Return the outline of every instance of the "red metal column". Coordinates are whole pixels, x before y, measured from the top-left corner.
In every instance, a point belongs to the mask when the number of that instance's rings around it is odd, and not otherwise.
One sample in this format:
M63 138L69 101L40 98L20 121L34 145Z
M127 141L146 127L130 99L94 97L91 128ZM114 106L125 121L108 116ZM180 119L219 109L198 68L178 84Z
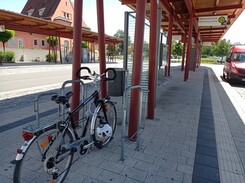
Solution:
M143 44L144 40L144 28L145 22L146 4L146 0L137 0L136 7L136 19L135 32L134 45L134 49L132 75L132 86L139 85L140 85L141 81L142 63ZM130 108L129 120L129 124L128 137L133 140L137 138L134 135L136 134L138 127L138 123L139 103L139 89L133 89L131 93Z
M193 70L195 73L198 58L198 53L199 55L198 48L198 34L197 32L195 39L195 52L193 66Z
M185 70L184 69L184 65L186 50L186 34L184 34L183 38L182 36L183 45L182 58L181 71Z
M185 82L188 78L189 74L189 68L190 58L190 54L192 46L192 38L193 22L193 16L190 16L188 35L188 42L187 53L186 62L185 69L184 80Z
M78 79L76 75L77 70L80 68L81 60L81 54L82 28L82 16L83 0L75 0L74 3L74 18L73 37L73 55L72 74L72 78L73 80L77 80ZM72 86L73 98L72 96L71 110L73 110L79 105L80 99L80 84L78 83L73 83ZM77 116L74 118L79 118L78 113ZM76 120L77 119L73 120L76 121ZM75 125L77 124L72 124Z
M156 76L156 51L157 33L157 20L158 20L157 16L158 12L158 8L156 0L151 0L150 3L151 3L150 14L150 41L149 45L150 49L149 58L149 67L148 86L148 91L149 89L148 98L148 118L150 119L154 119L155 97L156 88L155 84Z
M105 41L104 24L104 9L103 0L97 0L97 16L98 30L98 34L99 52L99 58L100 72L101 74L105 72L106 68L106 64L105 49ZM101 81L101 97L104 98L106 97L106 92L107 94L106 87L106 83L105 81Z
M62 59L62 55L61 44L61 39L59 34L58 39L59 37L59 42L58 42L60 54L59 53L60 59L60 63L63 63Z
M172 33L173 21L173 17L170 13L169 17L169 21L168 32L168 40L167 38L168 45L168 69L167 67L168 71L168 76L170 76L170 72L171 58L171 54L172 38Z

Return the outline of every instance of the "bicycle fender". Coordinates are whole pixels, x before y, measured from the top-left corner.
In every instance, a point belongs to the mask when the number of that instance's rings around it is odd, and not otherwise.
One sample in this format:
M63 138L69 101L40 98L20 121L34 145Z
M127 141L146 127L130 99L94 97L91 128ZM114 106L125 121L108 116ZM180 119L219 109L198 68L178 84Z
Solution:
M101 107L100 105L98 106L97 106L92 116L91 124L90 129L90 135L94 135L95 119L96 121L97 114L98 114Z
M22 145L20 149L22 150L22 153L21 154L17 154L15 160L18 161L22 160L24 156L24 155L26 152L29 146L36 137L35 135L31 140L27 141L25 141L23 145Z

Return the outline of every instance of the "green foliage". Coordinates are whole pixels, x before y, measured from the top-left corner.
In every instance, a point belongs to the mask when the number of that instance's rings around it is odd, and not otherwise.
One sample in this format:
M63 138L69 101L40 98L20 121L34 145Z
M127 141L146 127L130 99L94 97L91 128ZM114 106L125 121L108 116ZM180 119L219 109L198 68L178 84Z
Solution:
M217 60L212 58L201 58L201 63L215 64L217 64Z
M0 56L2 57L2 62L8 63L13 62L14 62L15 53L11 51L8 51L4 52L0 52Z
M50 53L50 58L48 53L45 57L47 62L55 62L55 57L53 53Z
M213 47L212 51L213 55L217 56L221 56L222 57L227 55L229 50L231 46L230 41L227 41L224 39L222 40L217 43L213 45Z
M180 42L173 41L172 47L171 54L175 56L181 56L182 54L183 46L184 45Z
M5 43L9 40L14 37L15 33L15 31L6 29L5 32L0 32L0 40L3 44L3 49L5 53Z
M112 53L114 55L116 52L116 46L114 45L108 45L107 48L108 53Z
M122 55L124 47L123 48L124 44L123 43L119 43L118 45L117 43L117 48L119 49L116 49L117 53L121 55ZM115 35L114 33L114 37L120 38L123 39L124 37L124 31L119 29L116 33Z
M203 46L202 51L202 57L216 56L223 57L227 55L229 50L231 46L231 44L229 40L227 42L226 39L224 39L222 40L217 43L213 44L210 46Z
M81 46L83 48L88 48L88 42L86 41L82 41Z
M207 58L209 56L213 56L212 51L212 46L203 46L202 51L202 56L203 58Z
M145 58L149 57L149 42L148 44L145 40L144 42L143 49L143 58Z
M58 45L58 38L55 36L48 36L47 38L46 36L46 41L52 48Z

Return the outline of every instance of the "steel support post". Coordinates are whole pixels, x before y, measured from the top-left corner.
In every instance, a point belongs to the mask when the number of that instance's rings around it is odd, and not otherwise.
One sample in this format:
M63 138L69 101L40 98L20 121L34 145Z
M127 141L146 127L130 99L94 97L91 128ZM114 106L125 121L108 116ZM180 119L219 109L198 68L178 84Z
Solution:
M190 16L188 35L188 39L187 54L185 68L184 81L186 81L187 80L189 76L189 72L190 58L190 54L192 46L192 38L193 22L193 16Z
M181 70L182 72L184 69L184 65L186 50L186 34L184 34L183 39L183 44L182 57Z
M195 39L195 53L194 57L195 59L193 63L193 70L195 73L198 58L199 57L198 54L199 54L198 47L198 34L197 32Z
M99 58L100 72L101 74L105 72L106 68L106 64L105 47L105 41L104 24L104 9L103 0L97 0L97 17L98 29L98 33L99 51ZM106 87L106 81L101 81L101 97L104 98L105 98L107 94Z
M136 24L135 28L134 49L133 61L132 72L132 86L139 85L140 85L141 81L142 65L142 55L143 51L144 35L145 18L146 10L146 0L137 0L136 7ZM129 125L128 134L129 139L135 140L137 137L135 135L138 129L138 117L139 109L140 89L136 89L131 92L130 105Z
M156 49L157 43L156 45L157 39L157 23L158 17L157 19L158 13L158 6L156 0L151 0L150 3L151 3L150 14L150 41L149 45L150 49L149 58L149 67L148 86L148 92L149 90L148 97L148 116L146 116L150 119L154 119L154 114L155 104L154 106L155 101L155 97L156 83L155 85L156 77L156 55L157 47Z
M171 55L172 39L172 33L173 21L173 17L170 13L169 17L169 21L168 32L168 36L167 40L168 44L168 62L167 75L170 76L170 72L171 60Z
M74 3L74 14L73 41L73 55L72 74L72 80L77 80L78 78L76 75L77 70L80 68L81 60L81 54L82 28L82 16L83 0L75 0ZM79 105L80 99L80 84L78 83L73 83L72 86L73 98L72 96L71 110L73 110ZM79 118L79 114L73 117L75 118L74 121ZM77 124L73 124L71 125L75 125Z

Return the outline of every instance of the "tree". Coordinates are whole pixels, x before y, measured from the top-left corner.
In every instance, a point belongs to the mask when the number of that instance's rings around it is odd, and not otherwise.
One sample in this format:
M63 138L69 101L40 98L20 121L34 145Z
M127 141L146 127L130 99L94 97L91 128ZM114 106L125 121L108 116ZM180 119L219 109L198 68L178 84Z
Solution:
M223 57L227 55L229 50L231 46L231 44L229 40L227 42L226 39L224 39L218 42L219 43L213 44L213 46L212 53L216 56L218 56Z
M81 46L83 48L88 48L88 42L86 41L82 41Z
M114 33L114 37L120 38L123 39L124 37L124 31L119 29L116 33L115 35ZM124 47L123 49L123 45L125 44L122 43L118 43L120 44L117 44L119 54L121 54L122 55Z
M143 49L143 58L145 58L149 57L149 43L145 41L144 40Z
M117 50L117 47L114 45L107 45L107 51L108 61L109 61L113 60L113 56L114 56Z
M202 51L202 57L205 57L212 56L212 48L214 47L210 46L203 46Z
M172 55L177 56L182 56L183 45L182 44L179 40L179 42L174 41L172 45L172 52L171 50Z
M13 36L14 38L15 32L16 31L5 29L5 31L4 32L0 32L0 40L3 44L3 49L5 53L5 43L9 41L7 40L10 40Z
M55 63L57 62L57 53L55 48L58 44L58 38L54 36L50 36L46 38L47 43L49 44L52 49L54 57ZM51 58L49 55L49 63L51 61L50 58Z

